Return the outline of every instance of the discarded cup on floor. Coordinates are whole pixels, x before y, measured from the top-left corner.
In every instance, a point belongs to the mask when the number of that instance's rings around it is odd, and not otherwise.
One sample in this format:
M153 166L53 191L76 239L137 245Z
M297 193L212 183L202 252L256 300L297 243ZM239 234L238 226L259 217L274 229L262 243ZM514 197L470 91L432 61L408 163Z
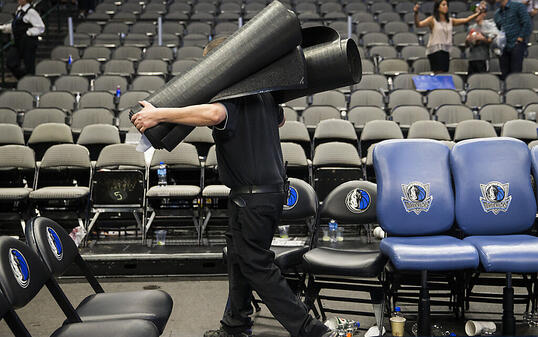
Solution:
M322 241L330 241L329 232L329 231L328 227L323 227L322 230L323 230L323 234Z
M392 331L392 336L404 336L404 329L406 320L404 317L400 316L394 316L390 318L391 327Z
M382 228L378 226L379 227L374 228L373 233L374 237L378 238L379 239L383 239L385 237L385 233Z
M163 246L165 245L166 235L166 230L157 230L156 232L155 230L156 240L156 245L159 246Z
M286 239L289 238L289 230L290 226L288 225L282 225L278 226L278 227L280 235L280 238Z
M478 321L468 320L465 325L465 331L468 336L484 335L488 334L489 335L493 334L496 330L496 326L494 322L488 321Z
M336 235L337 241L344 241L344 228L340 227L338 229L337 227L337 231Z

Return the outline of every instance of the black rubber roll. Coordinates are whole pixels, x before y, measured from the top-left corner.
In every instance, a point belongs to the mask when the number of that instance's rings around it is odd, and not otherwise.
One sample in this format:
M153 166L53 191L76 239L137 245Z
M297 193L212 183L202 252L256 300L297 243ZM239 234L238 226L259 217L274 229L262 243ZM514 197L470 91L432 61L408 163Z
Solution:
M294 13L290 11L278 1L274 1L214 50L192 69L183 75L174 79L162 88L158 90L146 100L157 107L179 107L209 102L216 94L272 63L295 49L301 43L302 35L299 21ZM193 127L182 125L166 123L162 123L145 131L144 134L155 148L164 148L170 151L187 135L192 131ZM131 116L140 110L139 106L130 111Z
M307 89L285 90L273 93L275 100L279 103L283 103L296 98L305 96L354 84L359 83L362 77L362 68L360 55L356 43L350 39L341 40L339 34L331 28L322 26L303 28L303 41L302 45L306 61L307 69Z

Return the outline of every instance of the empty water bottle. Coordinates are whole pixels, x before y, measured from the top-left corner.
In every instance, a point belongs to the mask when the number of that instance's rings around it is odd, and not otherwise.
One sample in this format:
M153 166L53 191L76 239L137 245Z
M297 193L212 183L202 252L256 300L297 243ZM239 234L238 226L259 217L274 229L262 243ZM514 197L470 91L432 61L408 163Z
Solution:
M167 168L165 164L161 161L157 170L158 180L158 185L161 186L166 186L167 184Z
M71 66L72 62L72 56L73 55L69 54L68 61L68 65Z
M121 87L118 85L116 89L116 95L115 93L116 98L118 98L119 99L121 95Z
M329 223L329 234L330 242L332 243L336 243L337 241L337 237L338 225L336 221L335 220L331 220Z

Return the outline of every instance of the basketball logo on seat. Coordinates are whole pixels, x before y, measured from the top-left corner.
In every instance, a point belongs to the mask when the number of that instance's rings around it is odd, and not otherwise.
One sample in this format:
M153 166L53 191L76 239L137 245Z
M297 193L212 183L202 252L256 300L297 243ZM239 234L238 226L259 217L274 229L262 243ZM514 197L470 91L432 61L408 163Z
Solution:
M57 260L61 261L63 257L63 248L61 242L58 235L57 234L51 227L47 227L47 236L48 242L52 251L57 259Z
M349 211L353 213L362 213L366 211L369 207L371 198L367 191L358 188L350 191L346 196L345 203Z
M16 249L12 248L9 251L9 262L15 278L19 284L22 288L26 288L29 284L30 278L30 272L28 264L26 260L20 251Z
M289 210L293 208L297 204L299 195L298 196L298 192L296 188L292 186L290 186L288 190L288 195L286 204L283 206L283 210Z
M430 183L425 184L420 182L412 182L408 184L401 184L403 196L401 198L403 205L405 209L408 213L413 212L418 215L422 212L428 212L430 208L433 198L430 194Z
M497 181L493 181L486 184L480 184L480 187L482 195L480 199L484 212L491 212L497 216L500 212L506 212L510 205L512 198L509 194L509 183L503 184Z

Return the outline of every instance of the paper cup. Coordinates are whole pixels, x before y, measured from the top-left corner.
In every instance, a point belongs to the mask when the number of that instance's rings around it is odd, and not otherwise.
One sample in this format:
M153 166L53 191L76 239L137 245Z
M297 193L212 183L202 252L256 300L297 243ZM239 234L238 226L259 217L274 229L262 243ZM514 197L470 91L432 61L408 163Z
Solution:
M395 316L390 318L391 327L393 336L404 336L404 330L406 319L403 317L399 316Z
M488 321L476 321L470 320L466 322L465 327L465 331L468 336L474 336L483 334L485 332L492 333L496 331L496 326L494 322Z

